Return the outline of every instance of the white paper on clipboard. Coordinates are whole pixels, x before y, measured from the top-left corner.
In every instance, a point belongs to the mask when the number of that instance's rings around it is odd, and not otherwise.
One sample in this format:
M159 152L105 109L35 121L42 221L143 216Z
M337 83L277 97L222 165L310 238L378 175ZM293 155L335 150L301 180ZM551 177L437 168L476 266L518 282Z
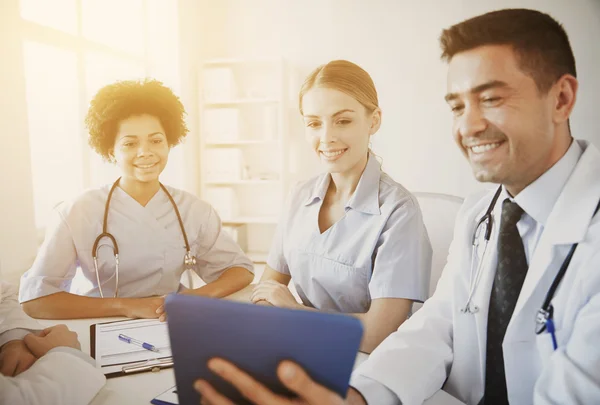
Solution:
M167 324L156 319L138 319L127 321L120 321L96 324L94 337L95 345L94 357L98 368L105 374L118 373L123 372L123 367L134 366L138 364L159 364L171 359L171 350ZM147 350L139 346L121 341L118 337L119 334L124 334L135 339L152 344L157 348L158 352Z

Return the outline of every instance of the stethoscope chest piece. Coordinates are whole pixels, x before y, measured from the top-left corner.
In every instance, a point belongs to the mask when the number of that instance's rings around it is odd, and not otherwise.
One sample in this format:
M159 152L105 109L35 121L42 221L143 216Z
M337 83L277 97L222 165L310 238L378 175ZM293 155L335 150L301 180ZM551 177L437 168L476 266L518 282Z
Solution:
M184 263L186 270L190 270L197 264L197 260L195 256L190 253L192 252L188 250L185 255L184 258Z

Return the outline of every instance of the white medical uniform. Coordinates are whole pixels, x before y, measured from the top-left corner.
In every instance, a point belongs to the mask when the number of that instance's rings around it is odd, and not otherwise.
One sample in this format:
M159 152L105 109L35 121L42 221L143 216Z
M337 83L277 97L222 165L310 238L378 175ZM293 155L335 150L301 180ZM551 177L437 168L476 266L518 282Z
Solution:
M51 350L39 359L26 371L15 377L7 377L0 374L0 405L13 405L18 404L39 405L88 404L105 384L105 376L96 368L92 358L76 349L65 347L58 347ZM23 338L28 333L44 329L41 325L23 312L17 300L17 289L6 283L0 282L0 347L9 341Z
M574 141L565 155L551 168L514 198L525 213L517 225L528 257L529 269L503 342L504 364L510 405L571 404L600 404L600 231L600 215L592 216L600 198L600 151L585 141ZM419 311L384 341L354 373L351 384L365 396L369 404L388 405L401 403L405 405L420 404L441 388L467 404L477 404L484 394L487 321L490 295L497 262L497 242L503 199L509 197L504 190L493 211L494 225L487 252L483 258L481 278L473 298L473 304L480 308L476 314L462 314L469 292L471 279L482 255L483 235L471 275L472 239L477 221L482 217L491 201L493 192L467 199L458 215L448 261L435 293ZM568 269L552 301L558 349L554 352L550 333L535 334L536 316L557 273L573 243L579 243Z
M292 193L287 208L279 225L267 263L274 270L291 276L295 287L304 304L318 309L347 313L366 313L373 299L384 298L403 298L420 302L427 298L430 278L432 250L416 198L382 171L374 155L370 153L367 164L354 193L345 208L345 215L321 234L318 223L319 213L331 179L331 174L324 174L298 185Z
M185 243L175 211L165 192L161 188L144 207L118 186L112 196L108 217L107 231L115 237L119 250L119 297L141 297L163 295L178 291L181 276L184 270ZM54 218L48 225L46 236L33 265L21 278L20 301L24 302L61 291L68 291L79 264L84 275L94 286L83 295L97 297L99 293L92 256L92 248L96 237L101 233L105 206L111 184L98 189L87 191L73 201L62 204L55 209ZM253 264L229 235L222 229L220 218L210 205L187 192L167 187L179 209L191 249L198 262L194 269L205 282L210 283L231 267L243 267L253 272ZM104 297L113 297L115 289L115 262L110 239L104 238L98 251L98 267Z

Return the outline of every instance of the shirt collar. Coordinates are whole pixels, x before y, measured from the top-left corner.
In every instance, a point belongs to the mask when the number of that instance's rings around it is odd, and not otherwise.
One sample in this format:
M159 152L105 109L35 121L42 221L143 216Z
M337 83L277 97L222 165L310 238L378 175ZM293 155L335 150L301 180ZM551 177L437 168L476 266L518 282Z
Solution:
M381 174L381 169L379 163L373 153L369 153L367 164L362 174L358 184L352 196L347 203L345 207L368 214L380 214L379 199L379 185ZM305 201L306 207L318 200L324 199L331 180L331 175L327 173L320 176L315 185L309 198Z
M562 190L581 157L583 150L577 141L573 140L569 148L562 158L536 180L529 185L516 196L514 200L522 209L538 223L544 226ZM504 188L503 197L508 196L508 192Z
M319 176L313 188L309 197L305 202L306 207L307 206L318 200L324 200L330 182L331 176L328 172Z

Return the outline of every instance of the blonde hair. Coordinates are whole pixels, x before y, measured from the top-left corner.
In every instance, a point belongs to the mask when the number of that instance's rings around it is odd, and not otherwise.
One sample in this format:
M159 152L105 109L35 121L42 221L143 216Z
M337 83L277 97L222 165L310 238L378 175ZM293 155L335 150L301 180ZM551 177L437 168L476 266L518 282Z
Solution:
M303 115L302 100L305 94L314 87L328 88L340 91L354 98L366 108L369 114L379 107L377 92L373 81L369 74L359 66L351 62L344 60L335 60L318 67L308 75L299 92L299 110Z

